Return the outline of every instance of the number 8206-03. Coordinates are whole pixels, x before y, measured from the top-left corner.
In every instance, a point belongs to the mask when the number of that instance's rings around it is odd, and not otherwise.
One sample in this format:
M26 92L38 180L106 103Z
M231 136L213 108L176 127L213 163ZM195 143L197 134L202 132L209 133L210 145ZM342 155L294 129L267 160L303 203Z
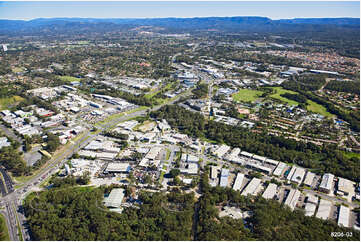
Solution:
M331 232L331 237L352 237L353 233L352 235L352 232Z

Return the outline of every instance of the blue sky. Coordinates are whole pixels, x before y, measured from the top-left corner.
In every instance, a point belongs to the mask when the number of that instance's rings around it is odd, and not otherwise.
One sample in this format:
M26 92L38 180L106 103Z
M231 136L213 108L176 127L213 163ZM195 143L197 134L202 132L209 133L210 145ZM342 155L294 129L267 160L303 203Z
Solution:
M70 17L109 18L147 18L170 17L195 17L218 16L259 16L268 17L272 19L291 18L314 17L318 18L325 17L360 17L360 1L349 2L341 1L302 2L292 1L257 1L249 2L243 1L237 2L213 1L209 2L205 1L197 2L193 1L179 2L172 1L152 2L148 1L144 2L89 2L85 1L79 2L0 2L0 19L22 19L27 20L37 18Z

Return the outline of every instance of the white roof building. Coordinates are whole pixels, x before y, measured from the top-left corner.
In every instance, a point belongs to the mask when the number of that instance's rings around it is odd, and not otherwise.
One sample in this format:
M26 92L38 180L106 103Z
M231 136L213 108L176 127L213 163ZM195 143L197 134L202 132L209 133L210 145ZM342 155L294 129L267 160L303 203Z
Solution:
M245 188L241 194L241 195L246 196L249 194L252 195L256 195L258 189L261 183L261 180L257 178L253 178L251 181Z
M153 160L157 157L159 153L162 149L161 147L152 147L145 157L146 159L150 159Z
M338 179L338 183L337 188L338 186L338 191L340 191L348 195L349 194L353 194L355 189L353 185L353 182L347 179L339 177Z
M294 209L296 206L301 193L300 192L300 191L295 189L291 189L285 201L285 205L289 206L292 209L290 210L294 210Z
M280 162L275 160L269 159L267 158L265 161L265 162L270 164L273 165L277 166L279 163Z
M293 175L291 179L291 181L296 183L301 184L302 181L304 177L306 171L305 170L305 169L298 167L296 167L296 168Z
M110 163L107 165L107 169L106 167L105 172L129 172L131 168L129 163Z
M239 191L242 185L244 178L244 174L240 173L238 173L233 186L233 190L238 191Z
M270 183L262 195L263 198L268 199L273 199L277 192L277 185L273 183Z
M111 192L108 197L105 198L103 202L106 207L117 208L118 208L121 206L122 202L123 199L125 194L124 193L124 189L120 188L113 188Z
M222 145L217 149L214 151L214 155L215 155L219 158L223 157L229 150L230 148L229 146L222 144L224 145Z
M330 193L331 189L332 191L333 183L334 175L329 173L327 173L323 175L321 183L319 187L320 190L326 193Z
M196 163L188 163L185 168L181 168L180 171L182 173L188 174L190 175L194 175L198 174L198 164Z
M278 177L282 175L283 172L287 166L285 163L281 162L280 161L273 173L273 175L278 176Z
M320 218L325 220L329 218L331 210L332 204L330 201L322 199L320 199L320 203L316 215L317 218Z
M306 203L305 208L305 215L308 216L313 216L315 214L316 208L317 206L315 204L311 203Z
M196 163L199 161L199 157L189 154L185 154L183 153L181 157L181 161L185 162L189 162Z
M305 178L303 182L305 185L310 187L311 185L312 187L313 180L315 176L315 174L309 171L308 170Z
M348 207L341 205L339 211L338 218L338 222L337 222L339 226L349 227L349 221L350 213L350 209Z
M221 170L220 185L222 187L227 187L228 183L229 171L229 169L222 168L224 169Z

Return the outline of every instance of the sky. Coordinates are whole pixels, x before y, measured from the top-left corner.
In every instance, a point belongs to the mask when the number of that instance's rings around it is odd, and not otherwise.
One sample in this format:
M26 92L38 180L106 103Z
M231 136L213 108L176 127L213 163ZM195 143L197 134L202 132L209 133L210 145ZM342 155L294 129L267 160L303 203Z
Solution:
M28 20L38 18L72 17L93 18L152 18L175 17L198 17L221 16L257 16L268 17L272 19L309 18L322 18L327 17L331 18L340 17L360 17L360 1L354 1L350 2L342 1L305 1L301 2L295 1L254 1L250 2L244 1L233 1L229 2L221 1L187 1L183 2L167 1L153 2L149 1L115 2L105 2L87 1L75 2L71 1L59 2L33 2L29 1L25 2L4 2L0 1L0 19L7 19Z

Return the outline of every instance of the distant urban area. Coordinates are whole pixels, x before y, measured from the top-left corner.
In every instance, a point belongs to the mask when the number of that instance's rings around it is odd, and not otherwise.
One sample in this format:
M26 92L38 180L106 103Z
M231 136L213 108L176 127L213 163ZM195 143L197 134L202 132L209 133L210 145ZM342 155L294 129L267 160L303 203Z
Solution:
M97 20L91 19L40 19L29 21L0 20L0 191L0 239L5 240L48 240L230 240L360 240L360 30L359 19L342 19L326 23L308 21L296 22L274 21L260 17L230 18Z

